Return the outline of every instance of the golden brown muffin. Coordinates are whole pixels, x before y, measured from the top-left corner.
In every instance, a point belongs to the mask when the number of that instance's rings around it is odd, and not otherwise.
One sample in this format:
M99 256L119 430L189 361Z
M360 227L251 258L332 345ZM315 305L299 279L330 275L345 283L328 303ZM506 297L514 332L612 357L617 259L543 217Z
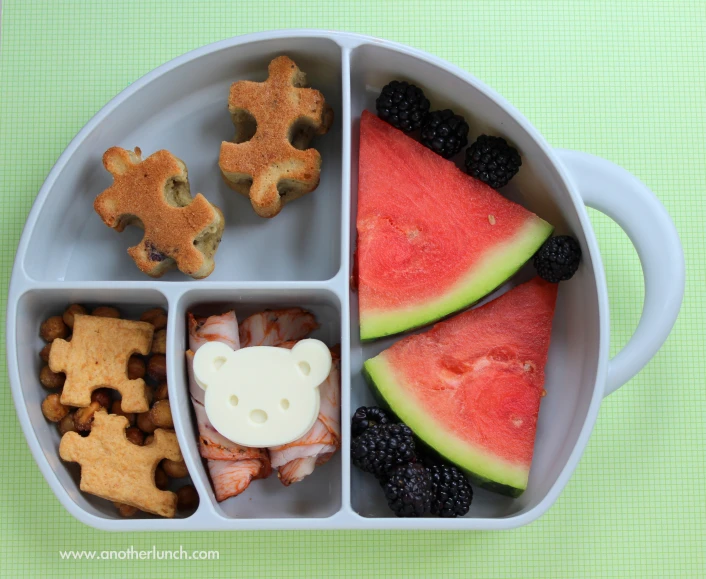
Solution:
M239 81L231 85L228 106L236 131L235 142L222 142L219 165L226 183L233 189L249 197L256 213L263 217L273 217L279 213L284 204L312 191L319 185L321 158L317 150L307 148L312 137L327 133L333 121L333 113L318 90L308 88L305 74L285 55L274 59L268 66L269 77L265 82Z
M134 152L113 146L103 155L103 165L114 176L114 183L95 199L94 208L106 225L121 232L129 225L136 225L146 232L139 244L127 250L141 270L153 277L159 277L175 266L184 273L197 279L207 277L214 269L214 255L220 242L224 226L224 219L220 209L208 202L200 193L191 198L186 165L167 150L161 150L142 160L139 147Z

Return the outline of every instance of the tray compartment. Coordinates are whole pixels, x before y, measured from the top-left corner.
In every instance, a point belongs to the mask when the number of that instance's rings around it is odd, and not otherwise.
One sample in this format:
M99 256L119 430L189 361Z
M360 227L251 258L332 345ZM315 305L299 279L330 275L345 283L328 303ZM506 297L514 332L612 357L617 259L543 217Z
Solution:
M340 191L342 136L341 48L334 41L323 38L289 38L228 47L169 70L124 99L121 95L107 105L103 121L80 142L66 165L44 185L50 189L39 214L23 265L29 277L39 281L84 280L148 280L125 251L141 239L143 231L133 226L119 234L105 226L92 208L94 198L113 182L101 163L102 153L115 144L129 149L140 146L144 157L162 148L168 149L187 164L192 194L199 192L224 211L226 226L209 281L325 280L334 277L339 270L341 250L339 223L342 207ZM260 81L266 79L269 60L281 54L289 55L307 75L310 85L322 91L334 111L334 125L326 135L314 138L311 144L323 154L321 181L316 190L287 205L275 219L263 219L255 214L248 199L226 187L217 165L221 140L232 140L235 131L226 106L231 82L246 79ZM180 271L170 271L160 281L189 281Z
M530 209L555 225L558 233L571 232L580 239L582 227L561 180L531 136L485 93L455 74L425 60L379 44L369 43L353 49L350 62L351 102L351 212L350 239L351 259L356 243L355 222L357 214L358 161L360 115L364 109L375 112L375 100L383 85L394 79L405 79L423 88L434 110L449 107L466 118L471 128L469 135L470 143L481 133L505 136L517 146L523 161L522 169L509 185L502 189L502 194ZM490 528L503 526L501 519L512 517L517 521L542 502L556 483L574 448L592 400L597 369L586 360L597 359L599 318L584 316L578 320L575 312L585 310L585 304L598 300L589 256L585 255L583 266L573 280L562 284L555 316L545 386L548 393L541 404L533 464L527 491L516 500L475 488L473 506L465 518L451 520L423 519L407 523L408 528ZM360 406L376 403L361 373L363 362L399 340L401 335L361 345L358 330L358 294L350 293L350 354L351 372L350 413ZM387 506L380 488L373 477L350 466L350 504L353 511L366 518L386 519L386 526L401 526ZM534 269L530 265L480 303L490 300L534 275ZM463 152L454 161L462 168Z
M153 307L168 308L167 298L159 291L147 289L85 288L54 288L30 290L23 294L17 303L17 316L18 324L16 330L17 357L23 400L32 428L44 455L59 483L70 498L81 509L90 515L106 519L122 521L126 524L139 525L136 521L147 519L162 519L153 515L141 512L128 519L120 517L111 502L80 491L80 466L76 463L65 462L60 459L58 451L60 439L57 425L46 420L41 411L41 404L46 395L54 392L43 387L39 381L39 372L43 364L38 354L45 343L39 336L39 327L44 320L53 315L61 315L68 305L78 303L90 309L101 305L114 306L119 309L124 319L138 319L142 312ZM192 482L188 478L170 480L170 491ZM177 512L177 519L192 516L193 512ZM170 316L168 324L174 323ZM168 373L170 385L172 379Z
M170 362L170 373L177 378L170 384L173 391L172 404L176 406L186 448L195 469L193 474L198 486L203 486L217 514L226 519L263 519L322 518L334 516L341 509L342 475L342 455L340 451L326 464L316 468L314 473L299 483L284 488L274 472L268 479L253 481L247 490L240 495L219 503L215 499L205 465L198 452L196 422L189 397L185 358L176 354L189 348L185 316L190 310L198 315L213 315L234 309L239 320L259 311L292 307L301 307L315 314L321 327L310 335L332 346L342 342L341 302L337 295L324 287L315 288L285 287L234 289L225 288L193 289L186 292L178 302L171 332L170 351L175 353ZM346 389L344 375L342 371L342 391Z

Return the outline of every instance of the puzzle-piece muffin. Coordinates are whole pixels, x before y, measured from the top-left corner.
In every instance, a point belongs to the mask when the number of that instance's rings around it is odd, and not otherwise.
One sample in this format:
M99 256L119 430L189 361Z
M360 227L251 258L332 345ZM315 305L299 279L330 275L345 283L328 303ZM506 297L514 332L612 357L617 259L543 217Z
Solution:
M239 81L231 85L228 106L236 131L235 142L222 142L219 165L226 183L234 190L249 197L256 213L263 217L273 217L279 213L284 204L314 190L320 182L321 157L317 150L307 148L312 136L325 134L333 122L333 113L320 91L308 87L305 75L292 60L284 55L272 60L268 68L269 76L265 82Z
M141 227L145 232L141 243L127 250L141 271L158 278L175 266L185 274L198 279L208 276L214 269L214 255L219 245L224 227L224 218L220 209L208 202L200 193L191 198L186 165L167 150L161 150L142 160L139 147L133 152L115 146L103 154L103 165L114 176L114 183L95 199L94 208L106 225L121 233L129 224Z
M160 461L165 458L172 461L181 462L183 458L174 432L160 429L154 430L154 441L141 447L127 440L126 431L130 421L124 416L107 413L103 410L96 412L90 435L84 438L76 432L67 432L61 439L59 450L61 458L66 461L77 462L81 465L80 490L113 501L132 506L144 511L166 517L174 517L177 505L177 495L173 492L159 490L155 484L155 471Z

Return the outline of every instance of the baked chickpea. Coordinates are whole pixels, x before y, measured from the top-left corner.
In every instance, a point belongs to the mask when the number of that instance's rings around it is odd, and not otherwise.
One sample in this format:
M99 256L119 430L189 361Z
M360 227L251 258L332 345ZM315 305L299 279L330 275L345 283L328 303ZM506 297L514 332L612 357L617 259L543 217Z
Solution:
M40 335L45 342L51 342L55 339L61 338L62 339L68 335L68 329L61 316L52 316L42 323L40 329Z
M133 380L144 377L146 372L146 367L145 363L143 359L137 356L131 356L128 361L127 372L129 380Z
M152 354L166 354L166 330L162 329L155 332L153 336L151 351Z
M113 502L120 516L125 517L129 517L134 516L138 512L137 508L130 505L124 504L125 503Z
M115 318L119 318L121 317L120 313L118 309L114 307L105 306L101 306L96 308L92 311L91 315L99 317Z
M144 434L139 428L135 427L131 427L126 430L126 438L132 443L139 446L142 446L144 442Z
M166 474L163 469L158 466L155 471L155 476L154 474L155 481L155 485L158 489L163 490L167 489L168 483L168 478Z
M66 377L64 373L56 373L51 370L47 364L41 369L39 378L42 385L47 388L51 389L63 387Z
M167 382L161 382L157 387L154 392L154 399L157 401L163 400L167 400L169 396L168 393L168 386Z
M186 485L176 490L177 498L177 508L180 510L188 510L195 509L199 503L199 497L194 485Z
M184 461L173 461L168 459L164 459L161 463L161 466L166 474L171 478L182 478L188 476L188 471Z
M74 422L74 417L73 413L69 413L62 418L58 425L59 432L62 436L68 432L76 432L76 428Z
M158 382L166 381L166 356L163 354L156 354L151 357L147 366L147 373L149 377Z
M145 395L147 399L149 407L150 406L151 407L154 400L154 388L146 384L145 389Z
M150 417L150 412L145 412L137 414L136 423L138 428L142 431L147 434L151 434L155 431L157 427L152 421Z
M107 388L100 388L92 392L91 397L91 402L98 402L100 406L106 409L110 408L112 403L112 393L111 389Z
M64 322L69 328L73 328L74 324L74 315L78 314L85 315L88 313L86 308L78 304L71 304L63 314L62 318Z
M128 420L130 426L133 426L135 423L135 413L126 413L122 411L120 399L112 402L112 404L110 407L110 413L118 415L125 416Z
M87 407L79 408L75 411L74 418L75 425L78 432L90 432L94 418L95 413L101 410L105 410L99 403L94 401Z
M150 434L146 436L144 440L144 444L145 446L150 444L152 443L154 439L154 435L152 434Z
M47 364L48 365L51 348L52 343L47 343L42 349L39 354L41 360Z
M166 328L167 322L167 316L166 311L162 308L153 308L146 311L141 315L140 320L141 321L149 323L153 325L156 331Z
M60 422L69 412L69 407L64 405L60 401L60 394L49 394L42 403L41 408L44 415L49 421L56 422Z
M149 413L149 418L154 425L159 428L173 428L174 425L171 412L170 404L168 400L160 400L155 402Z

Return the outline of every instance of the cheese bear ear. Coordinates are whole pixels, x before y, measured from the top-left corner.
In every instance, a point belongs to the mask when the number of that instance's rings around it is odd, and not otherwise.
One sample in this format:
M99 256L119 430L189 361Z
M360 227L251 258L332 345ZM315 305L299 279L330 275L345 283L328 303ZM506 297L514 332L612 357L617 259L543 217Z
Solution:
M331 354L327 346L323 342L313 339L306 339L300 341L292 348L291 353L294 363L296 372L305 385L315 388L325 381L329 374L331 369L332 361Z
M234 353L232 349L224 343L218 342L208 342L200 347L195 354L193 364L194 376L198 384L205 390L212 384L220 369Z

